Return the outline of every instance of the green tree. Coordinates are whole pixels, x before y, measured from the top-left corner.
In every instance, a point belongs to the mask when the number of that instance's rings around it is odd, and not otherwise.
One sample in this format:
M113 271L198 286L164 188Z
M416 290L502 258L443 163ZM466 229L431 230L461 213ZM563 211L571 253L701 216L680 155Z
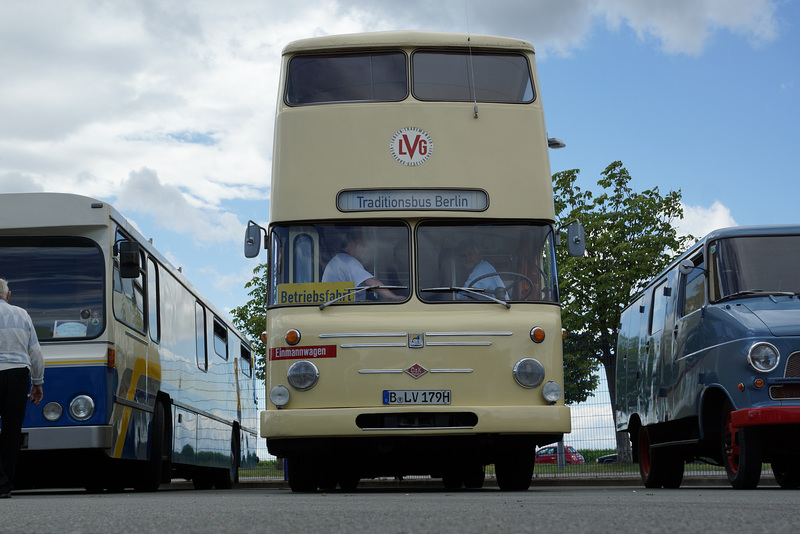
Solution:
M244 287L249 290L250 300L244 305L231 310L232 322L253 341L253 351L256 356L255 360L256 378L265 379L266 352L261 336L266 327L267 269L267 264L260 264L253 271L254 276Z
M559 285L562 307L562 323L568 332L581 334L583 347L591 347L589 355L603 366L607 377L612 406L616 403L616 332L622 310L635 294L665 267L676 254L683 251L694 239L690 236L679 236L672 222L683 217L680 189L662 196L657 187L638 193L630 186L631 176L618 160L606 167L597 183L602 191L596 195L577 186L579 170L566 170L553 175L556 216L561 224L577 219L584 225L586 236L586 252L584 257L569 257L561 246L558 251ZM580 375L596 367L576 361L586 357L586 351L569 350L569 344L565 344L565 376ZM630 450L627 435L616 436L621 454ZM586 399L582 390L567 399L569 403Z

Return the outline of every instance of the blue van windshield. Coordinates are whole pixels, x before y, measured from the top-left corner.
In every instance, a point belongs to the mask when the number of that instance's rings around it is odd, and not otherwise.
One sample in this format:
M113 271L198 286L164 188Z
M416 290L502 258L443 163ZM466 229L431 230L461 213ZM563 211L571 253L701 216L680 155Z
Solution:
M725 238L710 244L709 249L712 255L716 255L718 279L716 300L747 292L754 294L771 293L800 293L800 271L797 266L800 265L800 235L783 235L781 236L760 236Z

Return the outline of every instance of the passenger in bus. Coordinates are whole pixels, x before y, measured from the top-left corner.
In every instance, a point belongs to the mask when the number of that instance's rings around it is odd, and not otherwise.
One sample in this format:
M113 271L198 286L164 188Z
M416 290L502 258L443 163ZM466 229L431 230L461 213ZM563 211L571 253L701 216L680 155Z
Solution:
M31 403L39 404L43 396L43 385L44 362L39 342L30 316L23 308L10 305L8 301L10 294L6 280L0 278L0 420L2 424L0 431L0 498L9 498L22 440L22 426L29 393Z
M370 247L362 235L352 232L348 232L345 237L341 251L332 258L325 267L322 278L322 282L341 282L352 281L356 287L371 286L381 286L386 285L364 268L362 262L366 258ZM388 289L375 289L374 291L382 300L395 301L401 301L406 299ZM356 294L356 301L363 301L366 297L366 292L362 291Z
M503 281L499 276L487 276L475 282L477 278L497 272L496 270L488 261L484 260L480 251L476 245L471 240L467 240L461 241L456 249L461 261L470 272L462 287L472 287L478 289L484 289L486 293L497 298L505 300L508 298ZM457 294L457 299L468 300L486 300L481 294L462 291Z

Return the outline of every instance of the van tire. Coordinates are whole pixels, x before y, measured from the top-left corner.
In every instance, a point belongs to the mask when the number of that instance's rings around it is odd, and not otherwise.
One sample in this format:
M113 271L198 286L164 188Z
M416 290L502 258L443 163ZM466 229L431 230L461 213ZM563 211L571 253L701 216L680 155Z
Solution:
M723 462L730 483L736 489L755 489L760 481L763 454L761 436L755 427L743 427L739 428L731 426L731 414L733 407L730 401L726 401L722 410L721 419L722 436L721 443L721 450Z

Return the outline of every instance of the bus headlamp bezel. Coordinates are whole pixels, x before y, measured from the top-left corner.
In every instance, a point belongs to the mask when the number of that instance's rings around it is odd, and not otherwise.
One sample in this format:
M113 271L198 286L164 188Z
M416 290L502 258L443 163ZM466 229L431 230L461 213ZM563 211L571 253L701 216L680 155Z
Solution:
M319 377L319 370L313 363L307 360L301 360L292 364L287 371L287 380L292 387L299 391L306 391L312 388L317 384Z
M72 399L69 405L69 414L74 419L81 422L89 420L94 415L95 409L95 401L88 395L79 395Z

